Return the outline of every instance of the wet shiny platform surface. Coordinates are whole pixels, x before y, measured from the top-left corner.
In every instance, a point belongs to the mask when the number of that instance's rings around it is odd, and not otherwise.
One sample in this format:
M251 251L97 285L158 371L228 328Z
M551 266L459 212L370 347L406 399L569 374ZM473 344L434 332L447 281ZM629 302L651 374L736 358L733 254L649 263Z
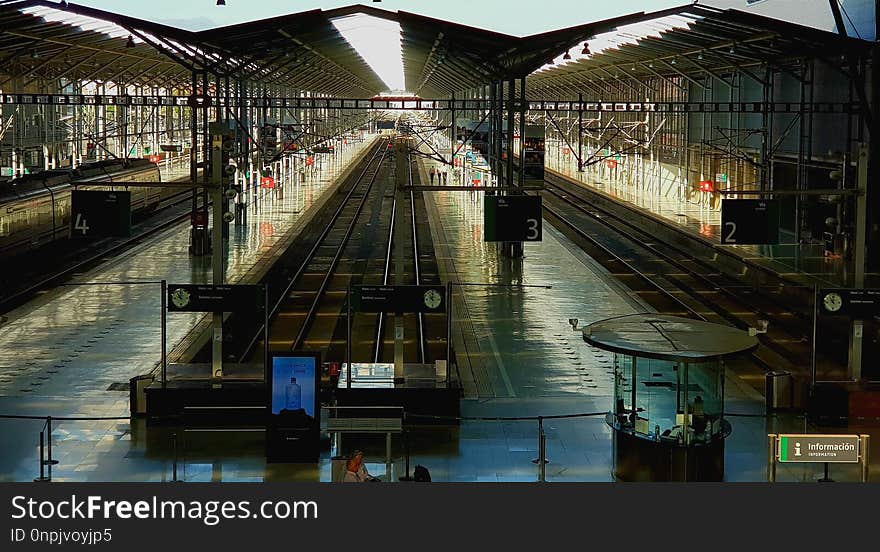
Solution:
M195 258L188 254L190 226L182 223L98 267L6 314L8 320L0 328L0 414L64 417L129 417L129 378L150 372L160 361L160 280L176 283L211 283L211 257ZM355 156L364 151L369 141L354 143L325 162L322 171L309 176L303 184L290 183L280 197L274 190L261 190L248 207L246 223L231 227L226 280L232 283L251 277L282 242L288 241L301 223L300 215L315 203ZM56 457L63 459L55 473L78 480L77 472L122 468L98 460L110 444L131 439L131 429L126 419L89 422L59 422L53 434L59 440ZM0 420L0 479L21 480L32 471L42 421ZM168 316L167 347L169 351L202 317L197 314L173 314ZM61 446L68 441L77 446ZM136 473L125 476L137 480ZM75 455L64 460L65 453Z
M681 196L676 186L666 181L661 188L656 183L646 184L630 183L613 178L610 171L601 164L592 164L582 172L577 171L577 162L573 155L557 155L556 148L551 145L548 149L546 161L548 167L585 186L660 217L675 226L716 244L721 243L721 211L709 207L707 197L700 203L697 198L689 200ZM783 232L781 245L756 245L724 246L736 255L793 279L811 284L815 281L827 285L842 285L853 276L845 272L845 264L840 257L826 257L822 244L795 244L793 235ZM880 274L869 274L868 279L880 283Z
M431 195L428 206L441 274L455 284L453 335L465 385L462 413L467 419L458 426L416 431L409 436L410 466L426 465L435 481L482 482L537 481L537 422L495 419L590 413L587 417L547 420L547 481L612 481L612 434L603 417L612 407L612 356L589 347L567 322L577 317L581 324L643 310L643 306L594 262L545 222L543 244L526 244L524 260L506 261L493 245L482 242L482 195L471 192L438 192ZM0 366L0 409L1 413L106 416L127 416L129 392L105 390L153 366L159 358L155 344L158 338L158 294L146 284L116 289L111 286L62 290L31 305L0 331ZM55 430L55 481L172 481L175 464L170 446L172 429L145 428L142 421L111 420L94 422L60 422ZM331 481L331 451L324 452L318 465L265 464L261 434L202 434L180 432L176 476L184 481ZM764 418L763 398L728 373L726 405L733 432L726 445L726 480L731 481L765 481L768 432L804 432L803 420L793 416ZM160 270L170 278L197 277L205 267L192 264L186 252L186 231L170 234L156 250L132 252L87 278L144 278L137 270L149 270L149 278L156 278ZM36 438L42 421L0 420L0 480L28 481L37 474ZM259 230L271 223L273 237L284 233L283 224L298 207L289 194L272 209L269 202L249 216L247 233L237 237L239 253L230 256L231 273L242 274L254 258L245 253L271 248L270 239ZM384 475L384 435L361 439L345 438L343 454L355 446L367 452L369 471ZM779 481L817 480L821 475L821 467L791 465L779 467ZM404 474L404 445L395 435L392 479ZM183 314L169 335L179 338L196 319ZM848 468L834 468L833 475L840 480L857 478ZM319 184L304 188L303 195L319 193ZM533 288L510 289L514 284L538 285Z

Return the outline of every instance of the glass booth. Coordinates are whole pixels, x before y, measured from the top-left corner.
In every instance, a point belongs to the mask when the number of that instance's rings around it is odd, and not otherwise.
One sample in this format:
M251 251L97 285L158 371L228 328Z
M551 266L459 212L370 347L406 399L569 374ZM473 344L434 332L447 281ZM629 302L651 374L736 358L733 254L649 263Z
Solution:
M695 320L652 314L637 314L597 322L584 329L584 341L614 354L614 403L605 420L614 431L614 475L619 480L644 481L717 481L723 478L724 439L731 433L731 426L724 418L724 358L750 351L757 347L757 340L742 330Z

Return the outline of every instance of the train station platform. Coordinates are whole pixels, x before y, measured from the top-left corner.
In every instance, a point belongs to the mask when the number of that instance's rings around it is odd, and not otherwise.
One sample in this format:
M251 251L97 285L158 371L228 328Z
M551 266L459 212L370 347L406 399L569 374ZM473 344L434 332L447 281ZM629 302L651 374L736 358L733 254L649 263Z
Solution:
M827 256L823 243L794 243L794 236L782 231L780 245L721 245L721 207L710 207L709 194L701 192L689 199L674 182L667 181L659 182L658 178L627 179L620 173L610 169L603 163L593 163L578 173L575 155L560 153L557 144L548 141L546 161L550 174L554 174L630 209L644 217L650 218L699 240L729 256L735 256L747 264L773 273L793 283L809 286L817 284L821 287L845 287L852 284L852 274L842 256ZM866 277L866 286L880 285L880 274L870 272Z
M452 283L453 343L463 390L461 423L409 431L406 445L396 438L391 476L395 480L405 474L406 450L411 465L427 465L434 481L476 482L537 481L537 417L564 416L547 420L547 481L612 481L612 434L604 415L612 408L614 375L612 355L587 345L568 320L577 317L582 327L600 319L650 310L646 304L550 224L545 224L542 243L526 244L522 260L506 259L495 245L483 241L483 194L471 191L425 192L427 209L441 280ZM54 481L171 481L174 477L187 482L331 481L333 461L326 450L317 464L266 464L259 434L178 434L176 461L169 428L146 428L142 420L128 420L128 378L151 370L158 363L159 303L157 280L208 282L209 261L186 255L188 228L180 227L76 279L83 284L59 288L16 310L0 331L0 414L100 417L92 421L55 421L54 434ZM368 142L352 147L320 176L294 190L286 189L282 200L266 193L248 216L247 225L231 232L229 281L246 281L284 241L292 239L306 212L366 147ZM766 479L767 433L802 430L803 420L795 416L764 417L764 398L729 370L726 379L726 404L733 432L727 441L727 481L762 481ZM0 472L7 481L28 481L37 474L37 438L44 420L0 420ZM169 344L179 342L199 321L199 315L169 315ZM384 438L358 444L368 453L368 470L383 473ZM809 465L780 466L778 480L808 480L816 475ZM428 181L429 161L420 166L422 181Z
M176 283L209 283L211 279L211 257L192 257L188 254L190 226L184 222L82 274L76 274L70 282L45 293L6 314L7 319L0 327L0 415L113 418L83 422L57 422L54 429L56 457L62 461L55 469L56 480L162 480L162 473L144 473L152 469L132 463L129 447L137 429L129 423L129 379L152 371L160 361L160 280ZM327 194L371 144L371 140L349 143L302 182L287 184L282 191L261 188L249 207L244 223L230 227L227 281L234 284L251 277L293 240L305 223L304 218L327 198ZM0 480L30 480L35 466L39 432L44 420L0 419ZM169 351L200 322L201 314L179 314L167 316L167 342ZM183 176L179 167L167 174L171 178Z

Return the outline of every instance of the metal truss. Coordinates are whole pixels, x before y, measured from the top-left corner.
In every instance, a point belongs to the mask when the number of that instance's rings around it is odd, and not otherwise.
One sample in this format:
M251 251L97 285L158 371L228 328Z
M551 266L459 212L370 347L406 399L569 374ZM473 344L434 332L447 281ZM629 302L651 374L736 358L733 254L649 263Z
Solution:
M0 98L0 105L85 105L176 106L201 108L222 106L237 107L363 110L477 111L482 113L491 108L489 100L481 99L450 100L446 99L418 99L399 101L372 99L322 98L310 97L250 97L225 99L208 96L138 95L16 94L2 94ZM614 112L641 113L783 113L842 114L861 113L862 107L861 102L815 102L811 103L791 102L648 102L528 100L525 107L528 112L572 112L591 113Z

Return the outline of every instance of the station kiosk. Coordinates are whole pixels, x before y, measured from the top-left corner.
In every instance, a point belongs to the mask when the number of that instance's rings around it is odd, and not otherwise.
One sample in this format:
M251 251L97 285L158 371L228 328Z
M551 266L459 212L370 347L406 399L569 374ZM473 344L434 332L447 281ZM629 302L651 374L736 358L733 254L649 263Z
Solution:
M620 481L721 481L724 473L724 440L731 432L731 426L724 416L724 360L732 356L749 352L757 348L758 340L747 332L734 328L692 319L647 313L614 318L594 323L583 330L583 338L589 345L614 353L614 404L606 419L614 434L614 476Z

